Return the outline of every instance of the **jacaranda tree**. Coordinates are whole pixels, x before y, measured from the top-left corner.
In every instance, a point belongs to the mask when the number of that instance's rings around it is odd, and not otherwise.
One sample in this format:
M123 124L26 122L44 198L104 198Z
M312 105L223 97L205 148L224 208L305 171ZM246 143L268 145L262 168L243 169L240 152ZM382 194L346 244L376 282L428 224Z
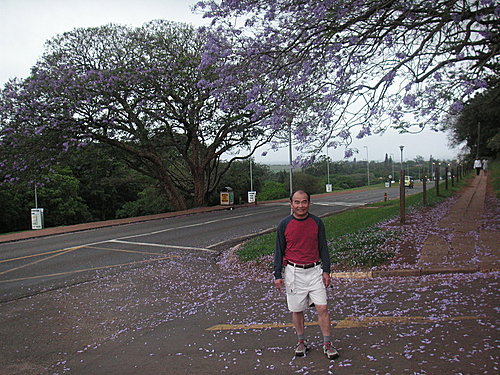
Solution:
M245 74L264 77L248 90L266 95L275 103L286 104L300 100L311 100L300 113L293 109L287 116L292 121L295 140L306 148L313 149L327 144L331 147L349 143L353 136L360 138L392 127L403 131L420 131L426 126L436 130L447 115L461 110L464 103L473 93L494 85L499 80L500 4L493 0L247 0L243 1L221 0L203 0L195 7L210 19L218 37L210 40L211 57L228 56L227 63L220 66L218 71L221 76L234 77L237 69L245 65ZM281 95L274 95L273 87L286 79L288 85ZM232 84L220 78L220 93L224 95L223 85ZM230 61L238 61L239 67L232 66ZM247 60L247 65L240 64L239 60ZM266 89L260 84L266 81ZM308 118L303 115L315 115Z
M220 82L215 61L211 64L201 64L208 38L208 30L199 30L187 25L163 21L154 21L139 28L108 25L97 28L76 29L58 36L47 42L45 53L26 79L9 81L0 95L0 157L1 178L5 181L25 180L40 183L54 164L72 147L80 148L92 142L108 144L133 168L156 179L174 209L184 209L191 205L202 206L233 160L242 159L254 153L256 148L267 142L276 131L265 124L267 112L258 113L250 106L237 108L225 106L223 100L214 94L210 82ZM234 157L227 162L220 164L222 155L233 152Z

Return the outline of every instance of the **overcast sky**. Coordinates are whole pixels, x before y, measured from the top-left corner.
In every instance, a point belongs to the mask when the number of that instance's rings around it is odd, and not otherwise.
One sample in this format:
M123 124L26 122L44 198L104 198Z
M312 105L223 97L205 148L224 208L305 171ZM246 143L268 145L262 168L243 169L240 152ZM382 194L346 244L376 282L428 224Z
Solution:
M199 16L191 13L190 8L197 1L187 0L0 0L0 83L2 87L10 79L15 77L24 78L29 74L30 69L42 54L45 41L58 34L80 27L90 27L113 23L134 26L139 26L154 19L165 19L201 25L207 22ZM353 145L361 151L355 156L359 160L366 160L367 148L369 160L383 160L386 153L394 155L395 161L400 159L400 145L404 145L404 158L412 159L419 155L427 160L431 156L440 159L455 159L459 150L449 148L446 134L429 130L416 135L400 135L394 131L389 131L382 135L376 135L355 141ZM270 152L264 157L257 155L256 160L263 163L287 163L289 151L283 150L278 152ZM337 161L343 159L343 150L329 150L330 157Z

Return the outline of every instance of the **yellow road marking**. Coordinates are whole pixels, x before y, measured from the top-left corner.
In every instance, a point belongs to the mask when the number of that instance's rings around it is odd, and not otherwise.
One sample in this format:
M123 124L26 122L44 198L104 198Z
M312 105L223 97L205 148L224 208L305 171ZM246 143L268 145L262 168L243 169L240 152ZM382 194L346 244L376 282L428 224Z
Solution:
M293 323L265 323L261 324L221 324L213 326L205 330L213 331L234 330L260 329L273 328L282 328L293 327ZM305 322L305 326L311 326L318 325L318 322Z
M88 271L98 270L105 269L113 268L123 266L135 264L139 264L152 262L169 259L180 256L167 256L165 257L156 258L135 262L131 262L112 265L89 268L64 272L43 275L26 277L14 279L6 280L0 280L0 283L4 283L11 282L28 280L44 278L49 277L53 277L71 274L80 273Z
M0 260L0 263L5 263L18 260L27 259L42 256L57 253L64 252L70 249L74 249L72 248L65 248L67 249L62 249L56 250L40 253L30 255L19 257ZM83 247L85 246L81 246L79 248Z
M162 256L162 253L149 252L143 251L137 251L121 249L116 249L83 245L74 247L51 251L14 258L7 259L0 261L0 263L5 263L17 260L28 259L42 256L52 254L52 255L36 261L32 262L16 267L0 272L0 276L23 268L25 268L37 264L61 255L64 255L70 252L80 249L93 249L111 251L133 253L148 255L153 255Z
M49 256L45 258L16 267L7 270L2 272L0 272L0 275L3 275L7 273L27 267L40 263L58 256L63 255L81 248L82 247L73 247L75 248L71 248L65 249L56 254Z
M471 320L479 319L479 317L473 316L462 316L438 319L420 316L381 316L377 317L349 317L338 322L334 328L352 328L373 326L382 325L390 325L419 323L417 324L440 322L454 320Z
M381 325L393 325L419 323L433 323L446 321L463 320L476 320L482 318L477 316L462 316L439 319L419 316L401 317L392 317L385 316L381 317L351 317L338 321L332 321L333 328L339 329L354 328L358 328ZM293 324L289 323L265 323L261 324L219 324L206 329L211 331L240 330L293 327ZM310 326L318 325L318 322L306 322L305 325Z

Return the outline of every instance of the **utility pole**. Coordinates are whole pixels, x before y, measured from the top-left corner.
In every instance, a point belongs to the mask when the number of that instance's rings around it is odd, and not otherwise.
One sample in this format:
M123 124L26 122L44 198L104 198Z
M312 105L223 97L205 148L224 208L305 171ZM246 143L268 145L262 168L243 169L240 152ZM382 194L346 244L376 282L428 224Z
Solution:
M293 159L292 152L292 120L290 117L289 122L289 171L289 175L290 193L290 197L292 196L293 192L293 186L292 167L292 163Z
M253 162L252 161L252 157L249 158L250 170L250 191L253 191L253 175L252 166Z
M392 179L390 180L395 180L395 176L394 163L394 156L391 152L390 156L391 154L391 158L392 172Z
M401 157L400 178L400 222L403 226L405 223L405 188L404 183L405 183L404 179L405 173L403 167L403 151L404 147L402 144L400 147L399 145L401 152Z
M479 147L480 143L480 131L481 125L480 127L480 122L478 122L477 131L478 134L477 139L477 145L476 158L479 158L480 154L480 152L478 151L480 151Z
M367 146L364 146L365 150L366 148L367 165L367 183L369 187L370 184L370 180L369 165L368 148Z

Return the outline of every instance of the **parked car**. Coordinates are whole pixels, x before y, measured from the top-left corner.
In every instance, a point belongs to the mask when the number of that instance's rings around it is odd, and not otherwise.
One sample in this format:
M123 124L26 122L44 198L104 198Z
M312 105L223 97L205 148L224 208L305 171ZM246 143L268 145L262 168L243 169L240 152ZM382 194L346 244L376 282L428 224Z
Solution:
M404 185L405 187L412 188L414 187L414 180L412 176L405 176Z

